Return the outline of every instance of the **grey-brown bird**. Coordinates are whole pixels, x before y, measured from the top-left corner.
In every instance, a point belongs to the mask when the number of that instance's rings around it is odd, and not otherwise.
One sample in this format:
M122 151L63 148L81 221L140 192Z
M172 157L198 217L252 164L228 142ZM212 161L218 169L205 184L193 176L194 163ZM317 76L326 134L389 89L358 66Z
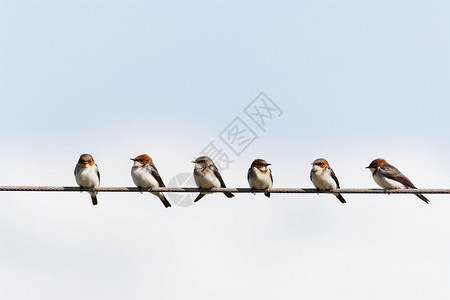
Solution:
M203 189L220 188L225 188L226 186L220 174L218 169L213 162L212 159L206 156L200 156L194 161L195 165L193 173L195 182L198 187ZM193 202L196 202L203 198L207 192L201 192ZM235 196L230 192L223 192L229 199Z
M247 177L249 184L252 189L265 190L264 194L268 197L270 197L270 193L266 190L272 188L273 184L273 180L272 173L268 166L271 164L262 159L255 159L252 163L248 171Z

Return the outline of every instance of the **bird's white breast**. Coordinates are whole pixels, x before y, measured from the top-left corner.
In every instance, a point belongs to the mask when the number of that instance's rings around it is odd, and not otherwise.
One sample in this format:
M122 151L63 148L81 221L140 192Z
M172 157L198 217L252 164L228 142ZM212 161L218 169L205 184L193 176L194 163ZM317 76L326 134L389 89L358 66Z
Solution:
M96 165L85 167L81 167L77 165L76 168L75 175L76 181L79 186L86 187L98 187L99 185L99 180L97 172L98 169Z
M378 172L373 174L374 181L381 187L385 189L404 189L406 188L403 184L399 182L382 175Z
M252 170L253 171L249 177L248 181L251 188L255 189L259 189L272 188L272 181L270 177L270 171L265 173L261 172L258 168L253 167Z
M194 173L194 179L198 187L205 188L210 188L214 187L219 188L221 187L220 181L218 179L215 175L214 172L209 169L205 169L201 174L197 173L197 169Z
M330 169L322 168L316 169L318 168L313 168L311 171L311 178L313 185L317 188L322 190L335 189L337 188L337 184L336 182L331 175L331 171Z
M134 183L136 186L144 188L159 187L159 183L158 182L151 173L150 167L147 164L146 166L138 167L132 167L131 171L131 175Z

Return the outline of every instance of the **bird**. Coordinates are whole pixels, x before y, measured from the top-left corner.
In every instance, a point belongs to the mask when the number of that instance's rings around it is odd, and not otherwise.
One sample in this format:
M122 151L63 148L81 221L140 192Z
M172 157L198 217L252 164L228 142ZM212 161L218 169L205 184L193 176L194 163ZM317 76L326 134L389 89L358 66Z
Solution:
M272 171L267 167L271 164L262 159L255 159L252 163L248 171L247 177L249 185L252 189L256 189L265 190L264 192L265 196L270 197L270 193L266 190L272 188L273 182Z
M385 189L417 189L412 182L395 167L387 163L385 159L377 158L370 163L367 167L372 173L373 178L376 183L380 186ZM429 200L421 194L414 194L419 198L425 202L429 204Z
M99 187L100 183L100 175L98 167L95 163L93 157L89 154L82 154L79 159L74 171L75 178L78 185L82 188L95 188ZM97 199L97 192L90 191L88 192L91 196L93 206L98 204Z
M327 160L322 158L314 160L312 164L312 168L310 172L310 178L313 184L317 189L322 190L332 190L340 188L339 182L333 170L330 166ZM342 203L346 203L346 201L340 193L333 193L340 201Z
M130 159L134 161L133 165L131 169L131 176L134 183L139 189L148 189L156 187L166 187L162 180L155 165L154 165L152 160L147 154L143 154ZM150 192L158 197L166 208L171 207L171 205L164 195L160 192Z
M210 157L206 156L199 156L195 161L191 161L196 164L195 165L193 173L195 182L198 187L202 189L219 188L227 188L220 174L218 169L215 165ZM200 192L194 201L195 203L205 196L206 192ZM223 192L229 199L235 196L230 192Z

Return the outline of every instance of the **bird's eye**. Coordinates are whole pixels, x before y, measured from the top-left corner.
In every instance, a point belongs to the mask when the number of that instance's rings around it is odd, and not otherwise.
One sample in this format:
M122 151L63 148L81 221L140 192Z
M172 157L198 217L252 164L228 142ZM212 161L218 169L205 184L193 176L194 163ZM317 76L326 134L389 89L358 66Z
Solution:
M200 160L199 163L205 163L207 161L203 160Z

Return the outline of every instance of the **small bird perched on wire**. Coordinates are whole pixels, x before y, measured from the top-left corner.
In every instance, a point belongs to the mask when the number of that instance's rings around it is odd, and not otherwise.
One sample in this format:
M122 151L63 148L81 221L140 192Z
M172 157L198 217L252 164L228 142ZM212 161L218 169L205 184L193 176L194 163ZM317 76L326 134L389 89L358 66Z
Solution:
M213 162L212 159L206 156L199 156L195 161L191 161L196 164L195 165L193 173L195 182L198 187L203 189L220 188L227 188L220 174L218 169ZM200 192L200 193L193 202L196 202L203 198L207 192ZM230 192L223 192L229 199L235 196Z
M374 181L380 186L385 189L417 189L412 182L395 167L386 162L387 161L383 159L379 158L372 161L369 166L365 167L371 170ZM425 202L429 204L429 200L421 194L414 194L419 198Z
M250 187L253 189L265 190L264 192L265 196L270 197L270 193L266 190L272 188L273 182L272 171L267 167L271 164L262 159L255 159L252 163L248 171L247 177Z
M74 171L75 178L78 185L82 188L95 188L99 187L100 181L100 175L98 167L95 163L93 157L89 154L82 154L79 159ZM90 191L88 192L91 196L93 205L97 205L97 192Z
M317 189L322 190L332 190L340 188L339 182L333 170L325 159L320 158L315 160L312 164L312 168L310 174L310 178L313 184ZM342 203L346 203L346 201L340 193L333 193L340 201Z
M147 189L157 187L166 187L162 180L156 167L153 163L152 159L146 154L142 154L134 158L129 158L134 161L134 163L131 169L131 174L133 181L140 191L142 189ZM166 198L161 192L150 192L159 198L166 208L171 207L171 205Z

